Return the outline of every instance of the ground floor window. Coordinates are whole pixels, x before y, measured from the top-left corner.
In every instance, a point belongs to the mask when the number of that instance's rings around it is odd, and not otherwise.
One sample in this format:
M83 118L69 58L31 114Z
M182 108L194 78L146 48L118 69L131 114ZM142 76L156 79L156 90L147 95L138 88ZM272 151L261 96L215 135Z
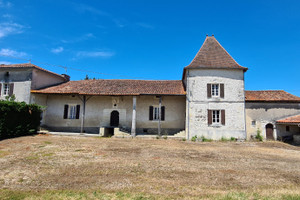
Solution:
M215 124L219 124L220 122L220 118L221 118L220 114L220 110L213 110L212 113L213 111L212 119L212 123Z
M160 113L159 106L150 106L149 109L149 120L159 120L159 115ZM161 120L164 121L165 119L165 106L161 106Z
M64 119L79 119L80 109L80 105L68 104L67 103L64 107Z
M208 110L208 125L225 125L225 110Z

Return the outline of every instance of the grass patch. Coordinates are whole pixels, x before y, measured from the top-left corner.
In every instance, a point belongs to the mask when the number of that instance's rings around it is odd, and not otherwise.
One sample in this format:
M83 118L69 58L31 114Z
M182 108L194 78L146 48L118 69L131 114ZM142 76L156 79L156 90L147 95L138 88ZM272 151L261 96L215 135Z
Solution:
M44 141L44 144L52 144L52 142L48 141Z
M4 157L10 154L8 151L0 151L0 158Z

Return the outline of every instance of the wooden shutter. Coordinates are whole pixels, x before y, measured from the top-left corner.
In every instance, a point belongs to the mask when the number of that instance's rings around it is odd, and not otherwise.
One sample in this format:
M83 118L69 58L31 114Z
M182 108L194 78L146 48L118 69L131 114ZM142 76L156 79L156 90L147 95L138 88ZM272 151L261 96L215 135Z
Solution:
M80 105L77 105L76 108L76 119L79 119L80 113Z
M211 84L207 84L207 97L210 98L211 98Z
M153 120L153 106L150 106L149 109L149 120Z
M14 83L10 83L9 86L9 96L12 96L13 94L14 87Z
M69 106L68 105L64 105L64 113L63 118L66 119L68 118L68 110Z
M162 106L161 109L161 120L164 121L165 119L165 106Z
M212 110L208 110L208 125L211 125L212 123Z
M223 98L224 98L224 84L220 84L220 97Z
M1 96L2 84L0 82L0 96Z
M225 125L225 110L221 110L221 124L224 125Z

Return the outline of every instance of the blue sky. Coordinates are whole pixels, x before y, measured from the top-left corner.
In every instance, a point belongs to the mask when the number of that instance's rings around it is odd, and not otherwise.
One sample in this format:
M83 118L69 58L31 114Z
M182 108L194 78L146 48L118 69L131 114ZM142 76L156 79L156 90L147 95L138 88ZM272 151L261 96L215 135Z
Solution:
M300 11L300 1L252 1L207 1L145 0L73 1L33 0L29 1L19 0L0 0L0 55L0 63L23 63L28 61L12 58L8 56L30 59L39 66L58 73L65 73L64 69L58 66L69 66L67 72L73 80L83 79L87 73L91 77L107 79L156 79L177 80L181 79L183 68L190 63L204 41L207 34L214 34L216 38L235 60L241 65L249 68L245 76L245 86L247 90L283 89L296 95L300 96ZM73 68L98 72L98 74L72 70Z

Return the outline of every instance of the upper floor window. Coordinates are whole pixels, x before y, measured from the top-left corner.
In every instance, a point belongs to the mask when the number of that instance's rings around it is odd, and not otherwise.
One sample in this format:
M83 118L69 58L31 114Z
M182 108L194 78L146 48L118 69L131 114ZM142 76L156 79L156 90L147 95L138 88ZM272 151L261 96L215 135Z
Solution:
M3 83L1 84L0 82L0 96L11 96L13 94L14 84L15 83Z
M212 84L207 84L207 97L210 98L214 97L215 98L217 97L224 98L224 84L216 83Z
M3 86L3 96L8 96L9 94L9 84L8 83L4 83Z
M150 106L149 109L149 120L159 120L159 116L160 112L159 110L159 106ZM163 106L161 106L161 120L164 121L165 119L165 107Z
M211 84L211 89L212 87L211 92L211 96L214 97L219 97L219 84Z

